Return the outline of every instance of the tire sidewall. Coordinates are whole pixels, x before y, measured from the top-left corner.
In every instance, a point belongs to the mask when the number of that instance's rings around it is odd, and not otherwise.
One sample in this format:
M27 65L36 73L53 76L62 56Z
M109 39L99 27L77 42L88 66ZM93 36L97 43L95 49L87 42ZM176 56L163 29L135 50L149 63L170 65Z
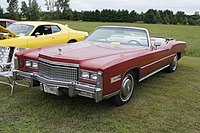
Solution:
M177 70L178 64L178 55L176 54L174 58L173 59L173 60L170 64L169 69L168 67L168 72L175 72ZM176 68L174 70L174 64L173 66L174 62L174 61L176 57Z
M127 75L131 75L132 76L133 88L131 92L131 93L130 97L126 100L123 100L121 97L122 90L121 88L119 94L115 96L115 104L119 106L125 104L129 102L133 96L134 90L135 90L136 80L135 75L132 73L128 73L124 76L121 86L122 89L123 82Z

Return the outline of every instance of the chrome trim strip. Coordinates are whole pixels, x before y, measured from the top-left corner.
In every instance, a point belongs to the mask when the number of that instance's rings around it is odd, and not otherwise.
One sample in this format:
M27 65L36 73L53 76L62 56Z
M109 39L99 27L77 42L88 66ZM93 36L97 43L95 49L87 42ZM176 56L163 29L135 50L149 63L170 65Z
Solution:
M69 87L71 85L75 85L79 88L82 88L87 87L87 88L92 90L93 91L95 90L93 89L97 86L95 85L84 83L71 81L67 81L63 82L65 81L60 81L48 79L41 76L37 74L35 75L37 80L45 84L54 86L57 85L60 87Z
M63 66L74 67L79 67L79 64L66 63L53 61L48 60L43 58L39 58L38 60L44 62L44 63L48 63L54 65L61 66L59 65Z
M13 70L13 73L16 73L25 78L33 78L34 77L34 73L30 73L16 70Z
M103 97L104 99L108 99L118 94L119 94L120 90L116 91L112 93L108 94Z
M18 57L15 56L14 59L14 69L17 69L18 71L19 67L19 62Z
M45 78L37 74L35 76L38 81L45 84L55 86L55 84L61 87L69 87L69 84L72 84L72 81L65 82L67 81L64 82L62 81L57 81Z
M103 72L102 71L98 71L97 74L97 84L96 89L97 87L96 92L96 97L95 95L96 102L103 100Z
M146 65L142 67L141 68L141 69L145 69L146 68L159 62L171 57L175 56L177 54L173 54L171 55L170 55L161 59Z
M140 82L155 74L160 71L170 66L171 65L167 65L155 71L144 77L139 80L139 82Z

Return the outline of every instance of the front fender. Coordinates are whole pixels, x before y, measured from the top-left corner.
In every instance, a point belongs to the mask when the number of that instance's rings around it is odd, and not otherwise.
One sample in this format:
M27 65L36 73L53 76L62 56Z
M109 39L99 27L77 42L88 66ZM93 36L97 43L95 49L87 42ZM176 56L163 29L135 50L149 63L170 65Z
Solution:
M8 39L2 40L0 40L0 46L8 47L12 47L27 48L28 47L27 42L27 38L25 37L17 37Z

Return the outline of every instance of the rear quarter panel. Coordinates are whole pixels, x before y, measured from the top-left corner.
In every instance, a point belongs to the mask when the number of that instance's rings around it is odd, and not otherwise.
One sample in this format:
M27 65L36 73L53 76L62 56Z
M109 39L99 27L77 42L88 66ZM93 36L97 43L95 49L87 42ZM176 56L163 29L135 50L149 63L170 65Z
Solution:
M69 40L73 40L80 41L85 40L85 39L88 34L87 32L78 31L76 30L70 29L69 32Z
M181 53L181 57L184 57L182 56L186 55L187 50L187 46L186 42L180 41L177 41L173 42L169 45L171 46L170 50L170 54L172 54Z

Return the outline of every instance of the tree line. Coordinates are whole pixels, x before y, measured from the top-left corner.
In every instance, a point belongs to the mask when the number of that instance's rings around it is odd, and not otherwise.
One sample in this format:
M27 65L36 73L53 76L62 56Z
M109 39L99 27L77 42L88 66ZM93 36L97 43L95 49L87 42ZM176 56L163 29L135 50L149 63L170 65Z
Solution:
M42 11L36 0L28 0L28 3L24 1L21 2L21 7L19 10L18 5L18 0L7 0L8 5L6 14L3 12L3 8L1 6L0 8L0 17L3 18L7 18L19 20L71 20L78 21L83 20L81 21L103 22L126 22L131 23L136 22L140 22L152 24L172 24L177 25L175 24L192 25L200 25L200 17L199 12L195 12L194 15L186 15L184 11L179 11L175 13L173 11L169 10L161 10L149 9L148 11L144 12L138 13L134 10L130 11L126 10L115 10L107 9L91 11L72 11L70 8L69 4L69 0L45 0L47 9L47 11Z

